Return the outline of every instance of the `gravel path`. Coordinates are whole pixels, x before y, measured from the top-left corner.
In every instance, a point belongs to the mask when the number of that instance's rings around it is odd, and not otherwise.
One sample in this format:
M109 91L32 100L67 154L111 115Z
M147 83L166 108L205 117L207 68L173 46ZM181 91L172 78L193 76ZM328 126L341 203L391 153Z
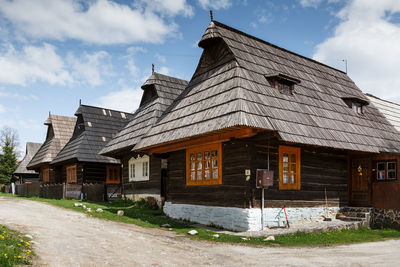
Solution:
M239 245L233 245L195 241L165 230L144 228L132 225L101 220L89 217L81 213L67 210L38 202L21 199L0 197L0 223L33 236L33 246L38 256L34 266L209 266L315 266L399 266L400 260L400 240L329 247L307 248L276 248L266 247L262 248Z

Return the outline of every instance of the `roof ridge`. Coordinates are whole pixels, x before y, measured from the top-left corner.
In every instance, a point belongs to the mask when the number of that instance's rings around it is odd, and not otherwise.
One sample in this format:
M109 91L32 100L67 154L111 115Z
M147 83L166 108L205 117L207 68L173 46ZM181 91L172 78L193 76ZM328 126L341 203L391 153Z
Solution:
M168 75L163 74L158 72L154 72L153 74L160 75L166 77L175 79L186 82L188 83L189 81L183 79Z
M104 107L100 107L91 105L82 104L79 106L83 106L91 108L102 109L106 109L111 111L120 112L127 114L129 114L133 115L133 113L119 110L112 109Z
M237 33L263 43L283 51L294 55L318 64L340 72L347 75L344 71L340 70L328 65L318 61L289 50L273 44L260 38L254 36L246 33L235 28L229 26L220 22L213 20L213 21L216 25Z
M381 98L376 96L369 93L365 93L365 95L379 100L389 103L399 106L400 106L400 104L395 102L384 99Z

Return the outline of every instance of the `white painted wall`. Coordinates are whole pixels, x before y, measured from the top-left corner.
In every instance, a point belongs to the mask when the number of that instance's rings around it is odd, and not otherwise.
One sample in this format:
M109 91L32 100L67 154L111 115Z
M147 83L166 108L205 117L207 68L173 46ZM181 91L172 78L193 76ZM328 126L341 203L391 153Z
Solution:
M183 219L207 225L212 224L222 226L223 228L238 231L254 231L261 230L261 209L257 208L245 209L230 207L204 206L200 205L180 204L174 204L170 202L166 202L164 205L164 213L170 217L178 219ZM325 213L325 207L314 207L312 208L286 208L289 222L293 224L317 220L322 220ZM264 211L265 226L283 226L285 221L286 221L283 209L277 208L265 208ZM328 213L329 217L334 217L339 209L339 207L328 207Z

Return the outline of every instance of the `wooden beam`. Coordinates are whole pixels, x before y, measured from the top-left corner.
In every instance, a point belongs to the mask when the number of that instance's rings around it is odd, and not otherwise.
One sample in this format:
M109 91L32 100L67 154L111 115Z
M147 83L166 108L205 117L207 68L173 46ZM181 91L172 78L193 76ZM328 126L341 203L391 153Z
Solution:
M175 151L181 150L203 145L210 144L219 143L228 141L232 138L237 138L235 139L250 137L255 135L264 130L254 128L246 127L242 127L238 128L236 127L232 129L230 128L225 130L211 133L194 138L179 142L165 144L155 147L149 149L149 154L160 154Z

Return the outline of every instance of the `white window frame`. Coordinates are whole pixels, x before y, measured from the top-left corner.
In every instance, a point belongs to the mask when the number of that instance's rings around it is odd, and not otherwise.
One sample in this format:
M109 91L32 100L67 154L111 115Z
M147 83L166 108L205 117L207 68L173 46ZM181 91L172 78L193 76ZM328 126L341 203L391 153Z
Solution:
M139 154L137 158L133 157L130 159L128 163L129 167L129 182L145 181L149 181L150 167L150 157L147 155L143 155L142 158ZM147 165L147 175L143 175L146 170L144 170L144 165ZM134 175L132 172L132 165L134 165Z

